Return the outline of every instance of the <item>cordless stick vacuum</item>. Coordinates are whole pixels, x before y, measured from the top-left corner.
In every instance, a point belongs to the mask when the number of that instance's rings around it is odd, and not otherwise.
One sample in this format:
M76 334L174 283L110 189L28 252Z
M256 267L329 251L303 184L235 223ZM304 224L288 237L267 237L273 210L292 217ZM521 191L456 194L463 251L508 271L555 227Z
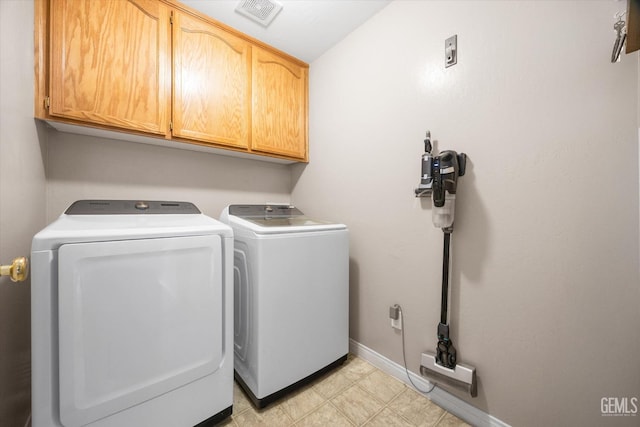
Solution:
M432 219L435 226L442 229L444 236L442 277L441 312L440 322L437 327L437 350L435 354L427 352L422 354L420 371L422 375L432 380L438 384L451 386L466 391L473 397L477 396L476 372L474 367L463 364L457 362L456 350L449 335L449 325L447 320L449 285L449 266L450 244L454 217L455 197L458 178L465 174L466 162L466 154L448 150L441 152L437 157L431 154L432 149L430 135L429 131L425 140L425 153L422 157L422 172L421 183L415 191L417 198L432 195L433 202Z

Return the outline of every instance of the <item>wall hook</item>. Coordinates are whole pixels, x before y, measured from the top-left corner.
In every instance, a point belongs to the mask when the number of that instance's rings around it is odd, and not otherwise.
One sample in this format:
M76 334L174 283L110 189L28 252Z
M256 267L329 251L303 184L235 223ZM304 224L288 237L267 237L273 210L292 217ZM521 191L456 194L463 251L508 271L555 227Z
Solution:
M614 15L617 20L614 24L614 29L616 32L616 38L612 52L611 58L611 62L614 63L619 61L622 50L626 40L626 22L622 18L626 13L626 11L622 12L619 12Z

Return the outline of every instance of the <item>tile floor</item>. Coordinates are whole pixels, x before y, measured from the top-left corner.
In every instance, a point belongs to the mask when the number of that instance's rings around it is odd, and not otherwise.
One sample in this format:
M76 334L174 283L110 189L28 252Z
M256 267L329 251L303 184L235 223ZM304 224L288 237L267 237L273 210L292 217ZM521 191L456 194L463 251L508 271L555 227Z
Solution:
M282 399L259 411L255 409L238 385L234 384L233 415L224 422L221 426L230 427L271 426L278 427L293 426L344 427L360 426L375 427L416 426L461 427L470 425L436 405L419 393L360 358L350 355L347 361L341 366L298 391Z

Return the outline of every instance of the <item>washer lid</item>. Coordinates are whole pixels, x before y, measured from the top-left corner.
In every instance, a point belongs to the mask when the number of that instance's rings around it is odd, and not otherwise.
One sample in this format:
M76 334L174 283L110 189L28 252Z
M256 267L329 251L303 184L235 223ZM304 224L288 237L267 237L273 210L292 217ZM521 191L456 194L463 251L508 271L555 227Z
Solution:
M173 237L206 235L215 234L225 237L232 237L233 233L230 227L214 219L200 213L166 213L162 214L146 213L136 213L116 214L103 212L102 214L92 213L78 213L74 210L71 214L65 213L33 237L32 251L57 249L61 245L67 243L110 241ZM145 202L149 203L176 203L174 202ZM135 201L129 201L134 209ZM170 211L176 206L169 206ZM104 210L106 205L101 205Z
M288 205L230 205L228 209L230 225L244 227L260 234L271 234L336 230L346 229L345 224L339 224L313 219L306 216L299 209L294 206Z

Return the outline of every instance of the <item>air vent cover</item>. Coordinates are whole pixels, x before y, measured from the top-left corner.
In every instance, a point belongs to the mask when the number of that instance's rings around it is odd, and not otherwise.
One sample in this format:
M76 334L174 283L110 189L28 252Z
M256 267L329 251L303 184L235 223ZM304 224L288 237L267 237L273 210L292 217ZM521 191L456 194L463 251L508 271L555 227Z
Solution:
M235 10L237 12L266 27L270 24L283 7L281 3L273 0L241 0Z

